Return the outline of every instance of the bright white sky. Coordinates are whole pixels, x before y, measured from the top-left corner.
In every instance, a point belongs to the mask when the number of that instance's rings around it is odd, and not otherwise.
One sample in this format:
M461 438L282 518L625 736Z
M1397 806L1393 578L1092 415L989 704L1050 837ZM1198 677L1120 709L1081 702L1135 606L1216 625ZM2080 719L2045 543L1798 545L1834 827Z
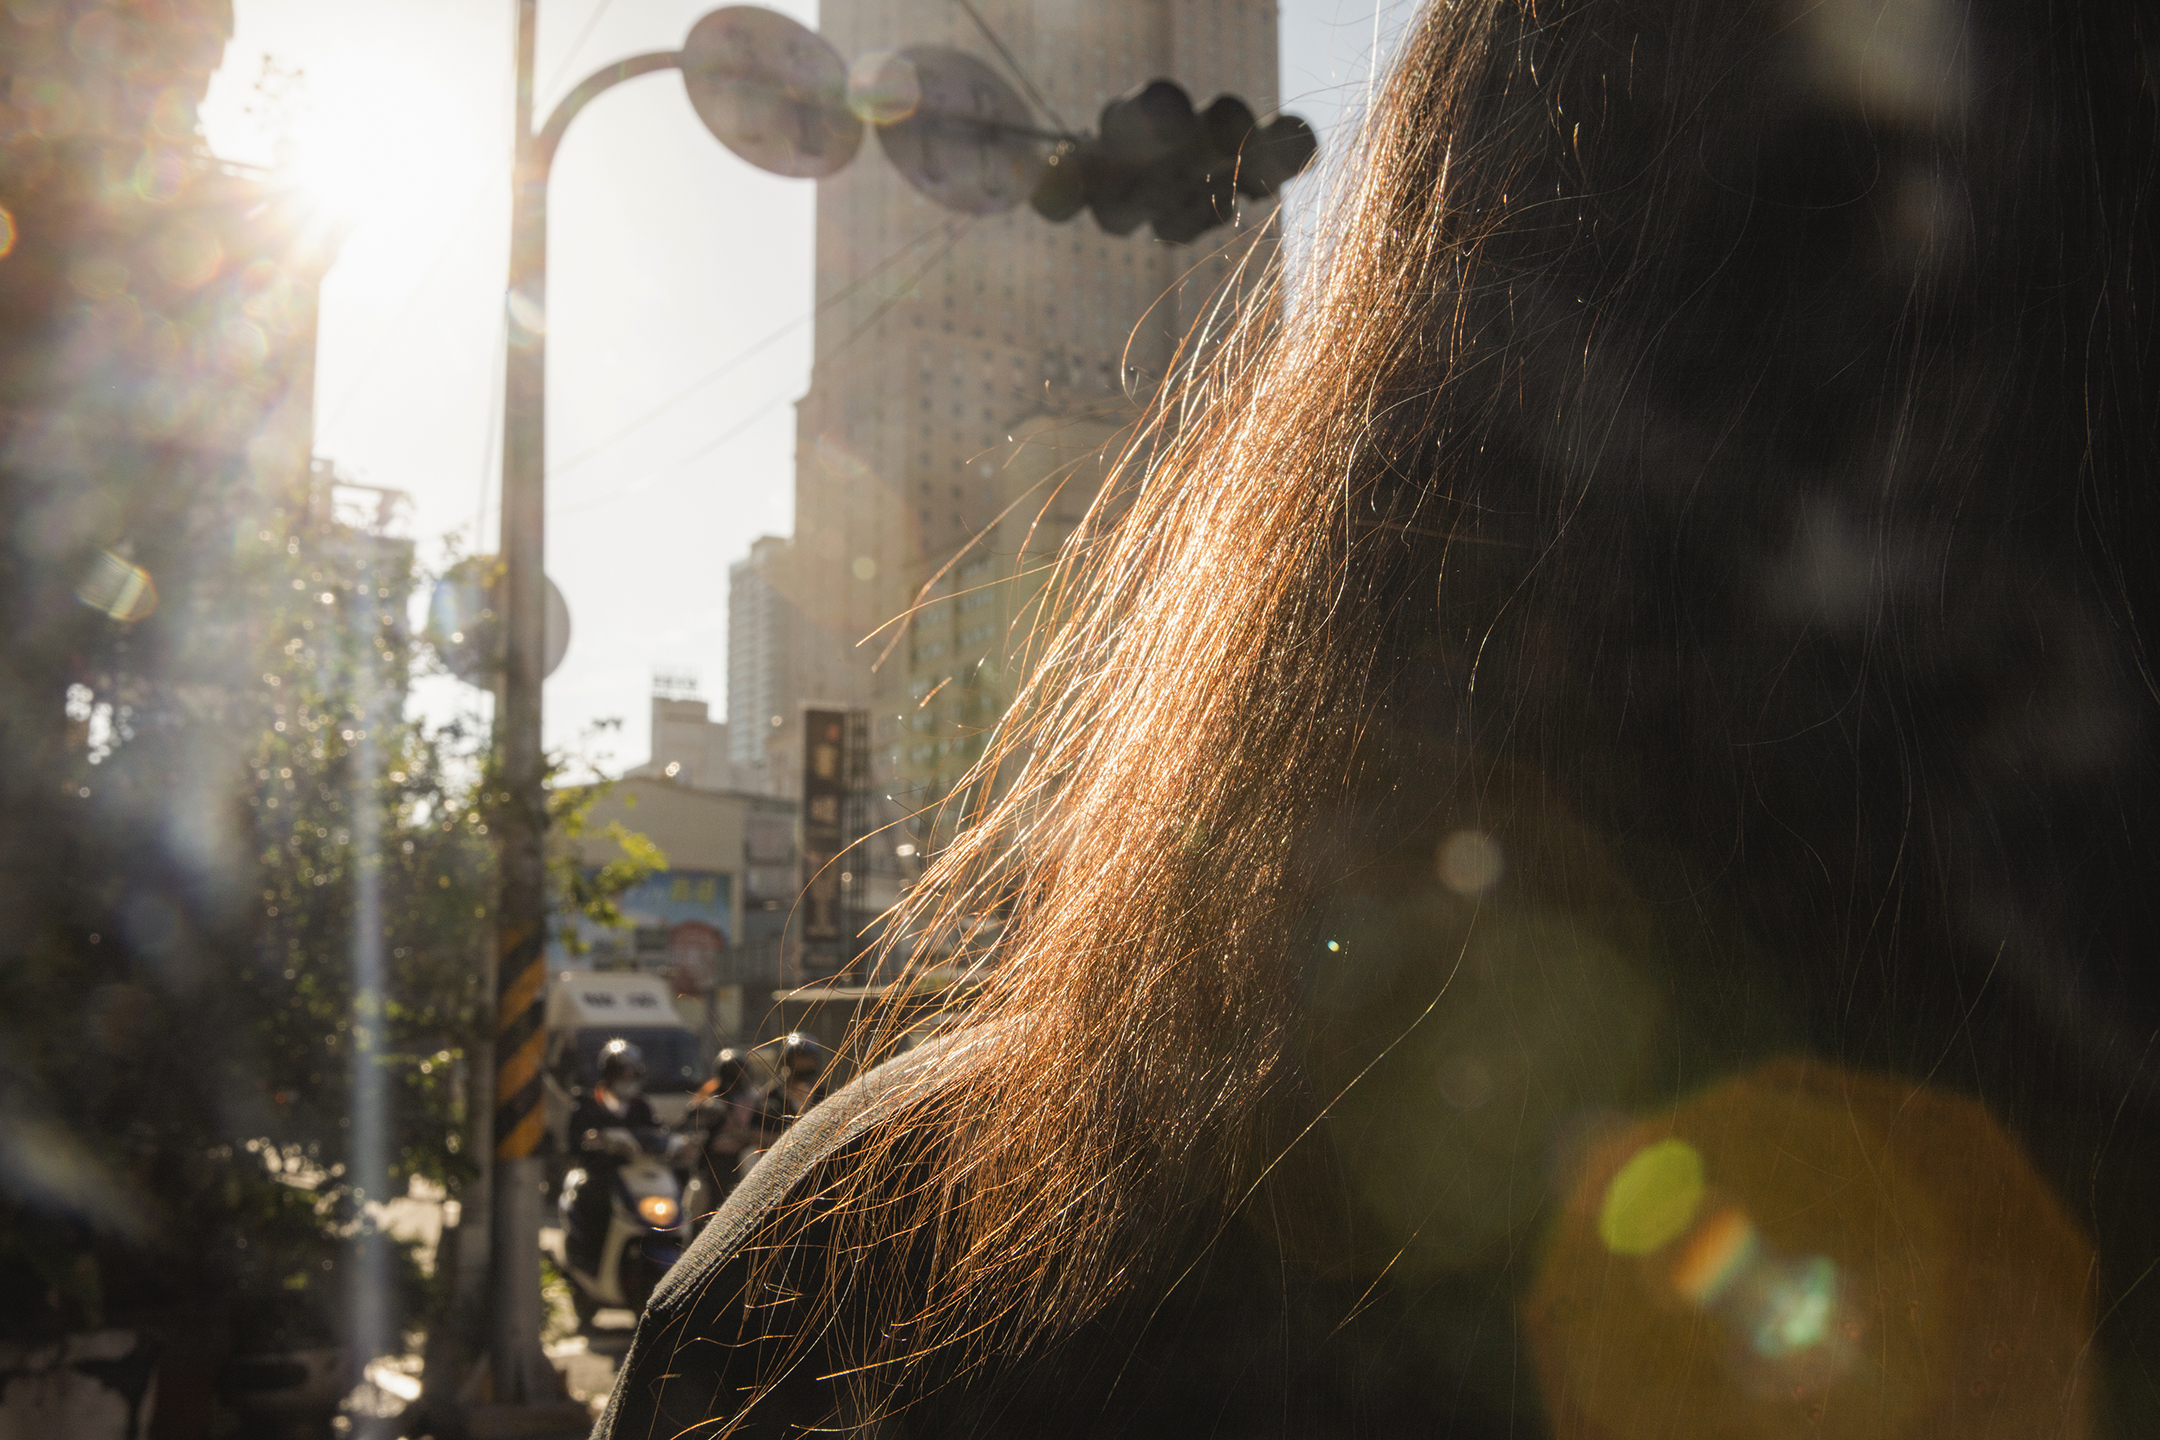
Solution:
M554 169L549 288L549 571L568 598L575 630L567 659L546 686L547 743L562 746L598 717L622 717L623 734L606 746L619 766L647 755L648 691L654 670L696 673L717 717L725 706L726 570L757 535L792 529L793 401L808 383L813 185L770 177L736 160L698 124L672 74L632 80L595 103L572 128ZM202 113L211 149L230 160L272 164L277 134L256 89L266 56L304 76L289 122L295 168L353 227L322 291L315 448L357 479L410 493L406 527L432 559L453 531L467 551L493 548L500 462L502 298L505 269L514 1L236 0L237 31ZM1281 0L1283 105L1312 121L1323 137L1363 102L1377 39L1382 51L1415 8L1411 0ZM613 58L674 47L712 0L542 0L540 113L579 79ZM469 703L472 693L444 679L427 684L419 703L437 715ZM814 27L816 0L767 0Z

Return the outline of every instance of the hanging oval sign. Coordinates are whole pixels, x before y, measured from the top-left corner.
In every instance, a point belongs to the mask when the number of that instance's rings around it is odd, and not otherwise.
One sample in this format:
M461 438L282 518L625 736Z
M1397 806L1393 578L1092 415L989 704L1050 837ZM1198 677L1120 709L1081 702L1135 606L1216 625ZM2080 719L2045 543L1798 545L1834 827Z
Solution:
M492 686L504 666L505 629L499 603L504 567L498 556L475 556L457 564L438 581L430 598L426 637L445 666L456 677L481 689ZM552 579L546 579L544 676L553 674L566 655L572 629L566 601Z
M912 66L916 103L906 118L879 127L878 138L888 159L907 181L942 206L970 214L992 214L1014 208L1028 199L1046 167L1048 142L1036 129L1024 101L987 63L955 49L916 45L898 53Z
M836 173L853 158L861 142L862 123L848 107L848 69L828 41L784 15L755 6L727 6L704 15L692 28L681 49L681 69L691 105L711 133L740 158L761 169L790 178L823 178Z
M566 599L551 578L544 578L545 590L545 603L543 640L545 654L543 668L543 678L550 676L557 670L566 656L571 637L571 622Z

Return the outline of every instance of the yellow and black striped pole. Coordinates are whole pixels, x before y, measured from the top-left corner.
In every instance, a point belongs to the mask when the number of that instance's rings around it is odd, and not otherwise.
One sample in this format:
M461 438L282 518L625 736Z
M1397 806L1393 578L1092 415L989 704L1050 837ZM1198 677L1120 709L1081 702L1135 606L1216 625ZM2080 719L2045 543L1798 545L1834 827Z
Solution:
M494 988L495 1111L491 1214L490 1359L494 1400L528 1404L559 1395L540 1347L539 1214L542 1178L538 1152L544 1132L541 1068L544 1046L545 946L548 911L545 868L546 768L542 747L541 686L547 670L544 496L544 413L548 182L554 153L572 119L598 94L636 76L681 68L682 56L676 51L634 55L604 67L571 89L537 131L532 124L537 0L518 0L515 138L505 372L499 601L504 641L494 731L499 789L493 814L500 868Z
M540 937L530 923L501 925L497 964L495 1157L498 1162L526 1160L536 1155L544 1130L541 1064L545 1041L543 1026L546 966Z
M494 1401L531 1404L548 1396L548 1368L539 1344L542 1314L538 1239L542 1175L536 1154L542 1127L539 1072L545 968L545 766L541 741L541 686L545 668L544 529L544 336L547 150L532 129L532 109L537 0L519 0L514 174L506 356L499 599L504 647L494 733L500 790L492 816L498 841L500 891L496 918L495 993L495 1140L492 1188L490 1369Z

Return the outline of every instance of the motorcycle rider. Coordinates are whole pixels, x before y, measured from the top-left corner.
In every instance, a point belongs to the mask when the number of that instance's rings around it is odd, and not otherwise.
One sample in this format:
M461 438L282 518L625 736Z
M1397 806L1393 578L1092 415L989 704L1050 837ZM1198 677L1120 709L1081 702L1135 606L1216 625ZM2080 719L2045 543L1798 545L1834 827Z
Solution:
M646 1072L641 1048L623 1038L610 1039L600 1053L598 1084L578 1102L567 1127L587 1177L575 1197L565 1249L572 1265L589 1272L597 1268L608 1225L615 1176L622 1160L618 1139L611 1141L608 1132L622 1128L635 1132L657 1127L653 1111L642 1092Z
M759 1120L767 1146L803 1113L825 1097L826 1091L822 1078L828 1059L828 1051L816 1038L804 1032L790 1032L782 1040L779 1075L764 1093L759 1110Z
M698 1149L708 1190L704 1204L716 1209L740 1180L742 1155L760 1147L759 1107L761 1098L753 1082L748 1056L731 1047L722 1049L713 1057L712 1076L690 1098L683 1127L699 1138Z

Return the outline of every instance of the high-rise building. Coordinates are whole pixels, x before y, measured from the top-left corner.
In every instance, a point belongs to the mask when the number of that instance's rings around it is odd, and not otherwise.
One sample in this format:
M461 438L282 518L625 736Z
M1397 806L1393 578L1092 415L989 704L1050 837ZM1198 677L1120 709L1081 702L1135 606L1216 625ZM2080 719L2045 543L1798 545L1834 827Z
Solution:
M786 764L786 747L799 723L801 688L797 675L798 612L791 595L793 545L784 537L764 536L753 543L749 556L730 564L727 698L729 757L738 787L768 794L793 795L796 769Z
M968 739L996 717L1017 676L985 685L985 660L1031 616L1027 577L1057 545L1101 482L1103 454L1162 378L1184 336L1274 208L1259 204L1190 247L1165 246L1145 226L1124 238L1103 233L1088 214L1054 225L1026 207L983 218L948 212L920 195L867 139L861 156L818 192L814 377L798 411L795 537L786 597L794 602L793 698L871 710L881 782L919 804L936 799L972 756ZM1178 81L1201 106L1220 93L1238 94L1264 119L1276 107L1276 4L1268 0L826 0L821 29L845 57L927 43L973 53L1028 96L1046 127L1093 131L1105 102L1157 77ZM775 710L784 729L799 722L793 707ZM997 649L1000 668L1025 645ZM911 626L894 622L920 602Z

